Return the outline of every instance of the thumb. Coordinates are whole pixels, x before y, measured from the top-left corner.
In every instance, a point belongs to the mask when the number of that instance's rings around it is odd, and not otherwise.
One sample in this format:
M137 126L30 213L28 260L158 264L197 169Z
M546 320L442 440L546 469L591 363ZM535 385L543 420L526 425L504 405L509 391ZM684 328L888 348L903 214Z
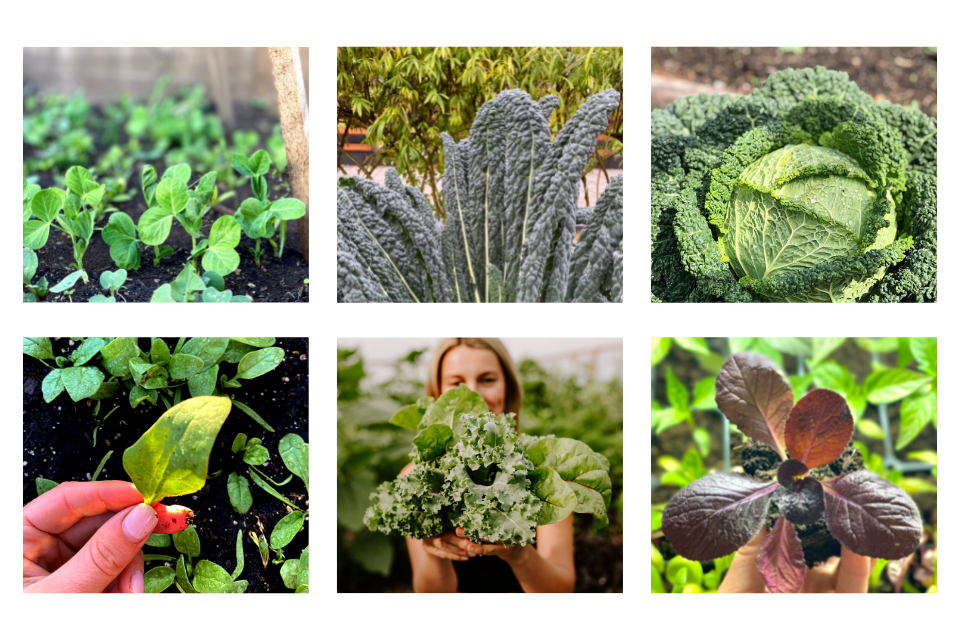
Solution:
M103 525L72 558L43 582L46 590L57 592L102 592L134 559L158 523L157 514L150 505L140 504L121 511Z
M758 557L767 535L765 523L759 531L747 544L740 548L734 557L729 570L718 590L719 593L764 593L766 585L758 568Z

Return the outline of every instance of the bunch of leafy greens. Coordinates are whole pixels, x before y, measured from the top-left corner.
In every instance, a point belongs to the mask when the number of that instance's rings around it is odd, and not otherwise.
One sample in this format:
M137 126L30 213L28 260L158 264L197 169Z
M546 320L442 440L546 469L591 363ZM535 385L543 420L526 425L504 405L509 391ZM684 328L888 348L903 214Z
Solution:
M720 94L685 97L652 114L652 294L654 302L711 301L867 302L936 301L937 123L919 110L873 100L843 73L820 68L778 71L746 98Z
M577 211L578 195L582 172L621 97L616 90L605 90L590 97L551 142L549 116L559 104L557 96L547 96L538 103L522 90L506 90L482 106L470 130L469 138L458 143L443 132L445 167L443 190L446 201L446 222L438 223L426 197L418 189L403 185L396 171L388 170L385 185L357 177L337 180L338 302L622 302L623 196L622 175L612 180L592 210ZM578 221L586 227L576 240Z
M427 397L397 413L391 423L418 430L411 456L417 464L411 473L382 484L370 497L372 503L363 520L371 530L417 538L437 536L444 530L462 526L470 540L522 545L535 543L536 527L561 521L573 512L590 513L606 524L611 492L608 460L581 442L566 438L520 438L511 414L495 415L489 412L481 396L462 385L441 395L435 403Z
M662 530L680 555L693 560L710 560L730 554L754 537L765 525L772 499L780 514L764 542L757 564L770 592L800 592L806 573L804 553L795 525L811 525L823 520L831 535L851 551L869 557L897 559L911 555L919 544L924 530L919 510L907 493L876 474L865 470L848 471L836 476L818 473L817 468L833 463L845 451L853 432L853 417L845 398L827 389L814 389L794 405L792 387L769 359L749 351L733 355L722 368L716 382L716 405L744 435L772 448L781 459L775 478L764 480L737 473L715 473L704 476L677 492L663 512Z

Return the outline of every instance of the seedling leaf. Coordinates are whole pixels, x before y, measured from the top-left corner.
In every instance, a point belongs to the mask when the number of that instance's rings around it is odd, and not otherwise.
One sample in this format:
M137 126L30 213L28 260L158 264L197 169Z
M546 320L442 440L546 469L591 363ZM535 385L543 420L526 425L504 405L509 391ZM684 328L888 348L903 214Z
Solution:
M771 593L798 593L803 585L805 574L804 558L800 540L794 527L786 518L780 517L768 534L761 550L758 560L759 570L767 586Z
M208 471L208 462L214 441L231 408L230 398L207 396L183 401L169 410L133 445L124 452L123 466L143 496L146 503L151 504L168 496L184 495L198 491L205 485Z
M662 530L681 556L695 560L710 560L733 553L751 539L764 524L772 494L779 485L775 483L765 483L745 475L730 473L715 473L703 477L680 490L669 502L663 513Z
M793 405L793 393L788 382L768 358L751 352L734 354L723 366L717 378L717 406L746 436L775 448L781 458L786 459L783 447L784 434L787 418Z

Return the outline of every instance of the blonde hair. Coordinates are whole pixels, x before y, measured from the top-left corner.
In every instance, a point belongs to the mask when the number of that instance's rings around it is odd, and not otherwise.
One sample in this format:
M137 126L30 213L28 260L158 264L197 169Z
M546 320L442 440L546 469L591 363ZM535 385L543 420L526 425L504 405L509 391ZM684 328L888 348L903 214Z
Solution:
M497 356L506 381L506 395L504 409L505 413L515 413L517 427L519 431L519 415L522 399L522 390L514 363L501 340L496 338L444 338L439 341L432 353L428 368L426 384L426 394L436 399L441 395L440 374L443 360L447 352L457 346L466 346L491 351Z

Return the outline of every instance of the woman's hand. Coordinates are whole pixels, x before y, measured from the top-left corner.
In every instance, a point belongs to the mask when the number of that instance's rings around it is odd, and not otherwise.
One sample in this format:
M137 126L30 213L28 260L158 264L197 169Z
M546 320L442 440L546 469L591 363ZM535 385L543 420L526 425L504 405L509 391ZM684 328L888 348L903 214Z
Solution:
M461 527L457 527L455 531L457 538L468 543L464 547L470 558L480 555L485 556L493 556L498 557L509 563L517 562L525 557L530 548L529 545L521 546L507 546L501 542L494 543L484 540L479 544L474 543L465 536L465 530Z
M468 554L466 547L471 544L469 540L462 536L450 531L444 531L440 536L421 539L422 545L425 552L432 556L442 559L457 561L465 561L477 554ZM463 528L458 528L457 531L462 532Z
M872 568L872 560L856 554L842 546L841 558L833 557L824 563L806 571L806 575L801 593L866 593ZM768 592L764 581L758 569L757 559L767 534L765 525L759 533L738 551L725 578L718 589L719 593L763 593Z
M23 577L24 591L49 592L106 592L143 593L144 560L141 548L160 523L157 512L149 505L143 503L143 497L132 483L117 481L67 482L40 496L23 507ZM181 517L183 508L172 507L172 512L164 514L166 521L182 520L173 526L161 527L167 530L182 530L186 525Z

